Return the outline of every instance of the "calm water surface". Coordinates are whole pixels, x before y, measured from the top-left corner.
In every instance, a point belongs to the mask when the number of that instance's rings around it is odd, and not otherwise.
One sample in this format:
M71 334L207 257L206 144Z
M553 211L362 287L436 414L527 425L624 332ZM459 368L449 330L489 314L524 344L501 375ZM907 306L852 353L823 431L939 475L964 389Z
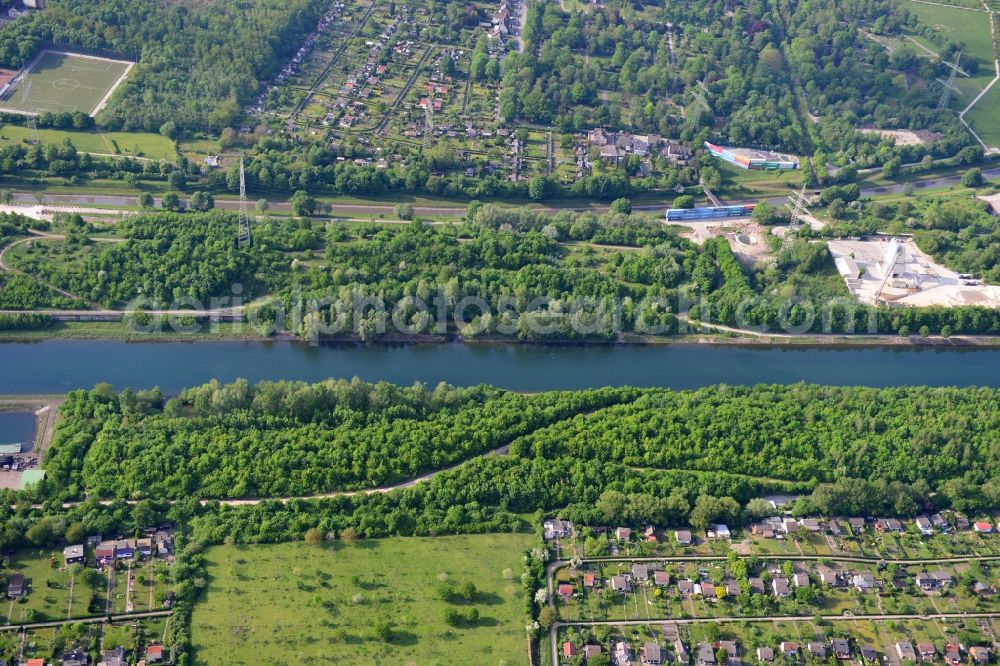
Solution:
M447 382L458 385L487 383L514 390L531 391L623 385L685 389L720 383L740 384L809 382L836 385L899 386L915 385L1000 387L1000 349L910 348L833 348L725 347L705 345L574 347L451 344L390 346L311 346L289 342L198 342L142 343L58 340L34 343L0 343L0 393L59 393L76 388L88 388L99 382L142 388L158 386L169 393L216 378L226 382L242 376L251 381L278 379L316 381L331 377L358 377L369 381L386 380L401 384Z

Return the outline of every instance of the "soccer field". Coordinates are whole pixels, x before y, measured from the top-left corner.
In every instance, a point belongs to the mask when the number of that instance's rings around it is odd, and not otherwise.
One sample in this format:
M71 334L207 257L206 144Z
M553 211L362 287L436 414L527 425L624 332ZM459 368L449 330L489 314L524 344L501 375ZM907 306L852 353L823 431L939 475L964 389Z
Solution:
M80 111L89 115L95 115L100 109L104 100L115 88L131 67L133 63L71 54L45 51L31 66L29 71L0 100L0 110L28 113Z

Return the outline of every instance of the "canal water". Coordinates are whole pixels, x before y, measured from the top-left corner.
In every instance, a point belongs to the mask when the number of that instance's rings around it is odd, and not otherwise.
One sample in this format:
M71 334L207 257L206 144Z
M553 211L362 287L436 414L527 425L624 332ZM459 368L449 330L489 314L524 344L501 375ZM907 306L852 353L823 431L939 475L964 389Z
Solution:
M0 444L24 444L24 451L32 449L35 436L36 418L33 413L9 412L0 412Z
M0 343L0 394L60 393L106 381L119 388L158 386L169 393L216 378L224 382L242 377L254 382L265 379L312 380L359 377L368 381L386 380L400 384L449 382L458 385L486 383L514 390L533 391L627 385L687 389L722 383L741 385L806 382L834 385L897 386L919 385L1000 387L1000 349L884 347L851 348L682 345L661 346L559 347L532 345L441 344L388 346L312 346L290 342L249 342L143 343L56 340L39 343Z

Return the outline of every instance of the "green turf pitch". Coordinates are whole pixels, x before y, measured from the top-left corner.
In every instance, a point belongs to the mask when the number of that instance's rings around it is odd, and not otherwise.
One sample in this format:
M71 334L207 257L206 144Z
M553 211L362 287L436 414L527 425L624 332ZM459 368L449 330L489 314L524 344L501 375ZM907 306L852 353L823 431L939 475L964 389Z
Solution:
M0 101L0 108L31 113L36 112L71 112L80 111L92 115L101 101L115 86L131 64L126 62L46 51L35 61L26 75ZM24 95L30 82L30 91Z

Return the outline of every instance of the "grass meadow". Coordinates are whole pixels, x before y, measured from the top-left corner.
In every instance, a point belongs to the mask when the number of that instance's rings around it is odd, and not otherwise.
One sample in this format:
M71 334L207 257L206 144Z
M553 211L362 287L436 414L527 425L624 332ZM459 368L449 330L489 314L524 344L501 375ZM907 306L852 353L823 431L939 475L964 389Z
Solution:
M522 552L534 542L533 535L505 534L418 538L412 537L318 545L301 542L275 545L221 546L207 550L209 579L206 594L196 607L192 623L197 665L260 664L394 663L423 665L468 664L518 664L526 662L526 642L519 581ZM470 605L445 603L437 591L444 580L458 585L471 581L478 591ZM449 605L465 612L471 605L479 611L479 621L451 626L443 619ZM391 630L388 640L376 635L375 626L387 622Z

